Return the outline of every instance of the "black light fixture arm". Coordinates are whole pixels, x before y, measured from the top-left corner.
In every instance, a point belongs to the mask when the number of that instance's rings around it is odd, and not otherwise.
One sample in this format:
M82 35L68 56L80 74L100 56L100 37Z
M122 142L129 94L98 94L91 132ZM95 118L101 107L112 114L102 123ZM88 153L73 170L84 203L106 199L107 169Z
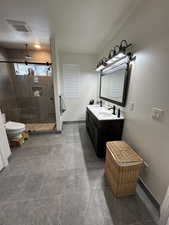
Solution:
M133 44L129 43L131 44L128 44L127 40L122 40L120 44L121 49L123 47L127 48L131 46Z
M130 61L132 61L136 60L136 56L133 55L133 53L129 52L128 51L127 55Z
M119 51L120 47L121 46L117 45L114 47L114 51L116 52ZM118 49L118 50L115 49L119 48Z
M105 65L107 60L107 59L108 58L104 57L100 59L97 65L97 67L101 65Z
M102 64L105 65L106 65L107 58L105 57L103 57L102 60Z
M109 57L109 59L116 55L117 53L118 50L119 52L120 47L121 46L117 45L109 51L108 59Z
M102 59L100 59L97 64L97 68L98 67L102 64Z

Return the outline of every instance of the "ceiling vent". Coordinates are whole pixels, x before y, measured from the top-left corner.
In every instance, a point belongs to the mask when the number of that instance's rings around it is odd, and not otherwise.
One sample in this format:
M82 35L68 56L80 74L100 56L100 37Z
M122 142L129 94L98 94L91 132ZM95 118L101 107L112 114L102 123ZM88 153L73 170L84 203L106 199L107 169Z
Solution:
M30 32L30 28L29 27L26 23L27 22L13 20L9 19L5 20L9 23L8 24L12 26L16 31L21 32L27 32L25 33Z

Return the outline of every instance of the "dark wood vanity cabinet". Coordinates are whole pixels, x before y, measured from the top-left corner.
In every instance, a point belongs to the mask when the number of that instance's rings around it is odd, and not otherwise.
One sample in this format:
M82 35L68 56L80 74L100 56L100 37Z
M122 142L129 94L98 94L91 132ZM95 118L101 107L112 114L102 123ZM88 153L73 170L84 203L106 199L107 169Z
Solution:
M108 141L121 140L123 127L124 121L123 119L115 120L98 120L96 116L87 108L86 113L86 126L87 130L95 149L96 153L98 157L105 157L106 149L106 142Z

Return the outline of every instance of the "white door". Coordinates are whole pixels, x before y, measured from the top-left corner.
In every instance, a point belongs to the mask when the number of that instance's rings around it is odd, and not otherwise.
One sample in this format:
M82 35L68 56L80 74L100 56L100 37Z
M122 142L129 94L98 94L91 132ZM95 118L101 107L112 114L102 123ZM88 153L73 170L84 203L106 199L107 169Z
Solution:
M2 169L2 168L7 166L8 164L8 159L11 154L11 152L8 141L6 132L2 118L2 115L0 110L0 169Z

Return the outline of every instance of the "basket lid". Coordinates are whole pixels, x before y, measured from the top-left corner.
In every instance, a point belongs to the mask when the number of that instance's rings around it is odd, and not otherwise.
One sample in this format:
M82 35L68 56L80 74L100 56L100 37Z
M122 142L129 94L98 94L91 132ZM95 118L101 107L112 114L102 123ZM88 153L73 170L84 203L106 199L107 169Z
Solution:
M107 147L111 153L115 161L121 166L126 166L142 164L143 163L143 159L126 143L127 142L122 141L115 141L111 142L107 142Z

